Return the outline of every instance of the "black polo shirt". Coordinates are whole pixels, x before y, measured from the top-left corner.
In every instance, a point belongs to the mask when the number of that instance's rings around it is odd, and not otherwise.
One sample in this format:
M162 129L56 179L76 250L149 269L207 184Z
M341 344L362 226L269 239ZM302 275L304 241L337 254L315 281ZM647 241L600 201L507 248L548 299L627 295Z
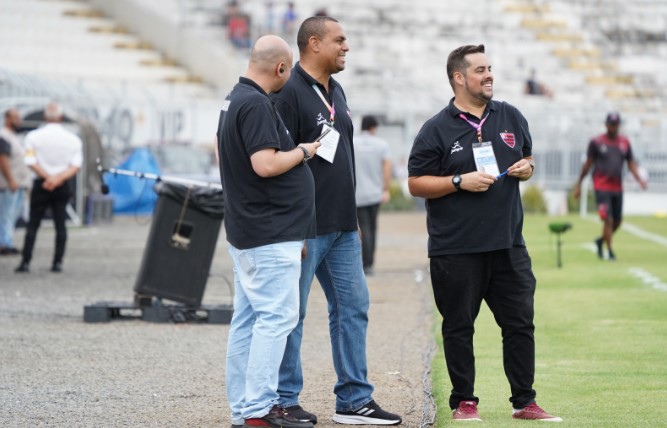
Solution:
M439 198L426 200L427 216L427 226L429 234L429 256L463 253L485 252L525 245L522 235L523 213L519 190L519 179L505 175L498 179L486 192L476 193L463 190ZM477 141L476 130L465 120L459 116L462 112L453 105L453 98L447 107L426 122L418 133L412 148L408 165L409 176L447 176L471 172L476 170L472 147ZM491 100L482 117L488 116L482 128L482 141L491 141L500 172L504 171L519 160L532 154L532 142L526 119L516 108L508 103ZM468 113L464 113L469 120L478 124L480 119Z
M241 77L226 99L221 112L217 136L220 159L220 167L225 203L224 221L227 239L235 248L246 249L275 243L300 240L315 237L314 181L310 169L301 164L278 176L263 178L256 174L252 167L250 156L261 149L273 148L282 151L294 150L294 145L283 122L277 113L268 95L252 80Z
M320 84L303 70L298 62L293 69L289 81L280 92L272 95L277 109L292 137L295 144L315 141L321 134L324 124L330 124L330 112L312 85L316 85L329 104L334 106L335 112L334 128L340 133L340 137L333 164L315 155L308 163L315 179L315 194L317 217L317 235L336 232L357 230L353 138L353 126L350 112L343 89L332 77L329 81L329 92Z

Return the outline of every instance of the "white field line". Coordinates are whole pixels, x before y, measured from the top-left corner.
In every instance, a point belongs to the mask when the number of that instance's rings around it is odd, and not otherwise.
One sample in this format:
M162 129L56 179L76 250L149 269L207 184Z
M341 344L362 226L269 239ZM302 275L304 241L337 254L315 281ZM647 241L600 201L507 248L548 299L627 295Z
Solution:
M641 268L634 267L629 269L629 272L634 276L638 278L645 284L659 291L667 292L667 285L660 279L654 276L650 273Z
M641 268L634 267L629 269L630 274L640 279L645 284L657 290L667 292L667 285L660 279L656 277L649 272ZM651 241L663 246L667 247L667 238L661 235L646 231L630 223L623 223L622 228L626 231L640 238ZM595 254L597 250L595 243L587 243L581 245ZM587 219L592 219L588 216Z

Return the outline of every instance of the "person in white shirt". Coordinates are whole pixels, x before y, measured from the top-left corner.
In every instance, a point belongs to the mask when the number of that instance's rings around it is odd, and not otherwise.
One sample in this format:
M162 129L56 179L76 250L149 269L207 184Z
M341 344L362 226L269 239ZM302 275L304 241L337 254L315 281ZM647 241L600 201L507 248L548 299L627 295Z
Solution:
M71 194L68 182L79 170L83 161L83 144L79 137L62 126L62 107L55 103L50 103L45 109L44 114L46 125L27 134L25 141L26 148L25 161L36 175L33 185L30 200L30 213L20 265L14 270L18 273L28 273L33 249L39 227L47 209L51 208L56 231L55 251L51 271L56 272L61 272L67 237L66 222L66 207L69 201Z

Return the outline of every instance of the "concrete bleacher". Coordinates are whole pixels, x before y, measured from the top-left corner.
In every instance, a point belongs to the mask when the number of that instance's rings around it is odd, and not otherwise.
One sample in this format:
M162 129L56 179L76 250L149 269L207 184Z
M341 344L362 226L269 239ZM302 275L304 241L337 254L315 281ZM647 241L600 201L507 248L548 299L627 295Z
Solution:
M422 122L442 108L452 96L445 69L448 53L459 45L484 43L493 68L495 98L517 105L529 120L536 148L541 181L563 189L570 184L579 167L582 148L591 136L602 131L606 111L620 110L624 117L624 130L631 138L639 154L648 160L660 158L655 153L667 151L667 124L664 116L667 97L667 74L660 73L667 58L666 40L667 4L664 0L502 0L474 0L470 2L448 2L432 0L339 0L327 3L321 0L295 0L300 20L322 7L344 25L350 47L346 70L335 77L343 83L356 120L366 111L381 115L387 128L391 128L394 153L405 154ZM5 41L19 37L33 45L55 41L51 51L21 55L18 43L3 44L3 64L23 72L67 76L79 76L93 98L105 90L90 82L107 81L147 82L141 86L166 94L178 94L178 99L221 96L233 85L246 66L248 51L234 49L226 39L226 29L220 25L226 0L103 0L75 1L53 0L0 0L11 13L0 16L0 35ZM239 0L241 7L251 16L255 37L265 32L267 15L266 0ZM538 78L554 92L553 98L524 95L525 81L534 68ZM274 28L278 28L287 0L274 1ZM103 11L103 15L76 16L75 10ZM657 176L665 161L656 160L651 167ZM112 48L122 43L139 45L132 49ZM183 80L190 83L184 85L166 84ZM293 35L289 39L298 57Z
M164 60L163 55L93 8L85 2L32 0L11 1L2 0L3 11L0 15L0 37L3 41L1 49L3 66L16 71L52 77L57 79L125 81L131 83L158 83L162 81L195 79L190 71L172 62L159 63Z

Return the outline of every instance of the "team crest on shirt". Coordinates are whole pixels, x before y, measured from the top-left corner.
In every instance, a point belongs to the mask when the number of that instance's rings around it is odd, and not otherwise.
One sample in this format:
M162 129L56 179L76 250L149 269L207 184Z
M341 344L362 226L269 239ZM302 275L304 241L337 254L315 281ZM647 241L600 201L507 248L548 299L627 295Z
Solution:
M505 143L505 144L511 148L515 148L515 136L513 133L503 132L505 133L500 133L501 140L502 139Z
M456 141L451 148L451 149L450 153L452 154L457 152L463 150L462 146L460 145L459 141Z

